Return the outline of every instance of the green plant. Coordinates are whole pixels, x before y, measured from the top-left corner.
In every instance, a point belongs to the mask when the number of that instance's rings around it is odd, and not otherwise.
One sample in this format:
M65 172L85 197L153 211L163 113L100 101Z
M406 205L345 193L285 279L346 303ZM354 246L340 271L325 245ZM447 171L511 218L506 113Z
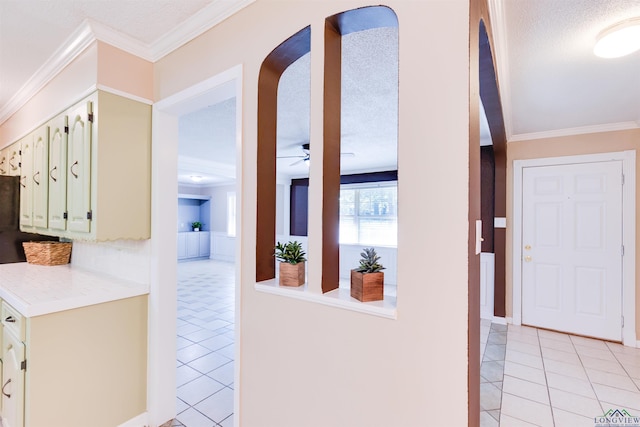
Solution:
M202 228L202 223L198 221L193 221L191 225L193 229L198 228L198 229Z
M288 242L284 244L277 242L274 255L279 261L285 262L291 264L297 264L306 261L305 255L306 255L302 248L302 244L296 241Z
M360 258L359 267L355 270L362 273L373 273L385 269L378 261L380 260L380 256L378 256L374 247L370 248L364 248L360 255L362 256L361 260Z

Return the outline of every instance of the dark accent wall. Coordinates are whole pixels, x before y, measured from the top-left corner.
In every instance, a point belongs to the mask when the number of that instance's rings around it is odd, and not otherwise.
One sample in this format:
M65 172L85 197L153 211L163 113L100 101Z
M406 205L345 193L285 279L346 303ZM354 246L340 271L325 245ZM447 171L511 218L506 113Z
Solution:
M290 193L290 235L295 236L308 236L308 201L309 179L305 178L306 179L295 179L291 180Z
M482 252L487 252L492 253L494 250L494 223L495 211L494 207L495 185L495 164L492 146L483 146L480 148L481 160L481 208L482 230L483 241L482 244Z

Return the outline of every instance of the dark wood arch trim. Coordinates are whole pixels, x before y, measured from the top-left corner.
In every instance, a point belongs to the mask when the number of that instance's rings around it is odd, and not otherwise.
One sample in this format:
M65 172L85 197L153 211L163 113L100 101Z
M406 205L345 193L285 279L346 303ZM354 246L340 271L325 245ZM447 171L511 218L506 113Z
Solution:
M321 286L323 293L336 289L339 284L339 216L341 121L341 71L342 55L341 46L342 36L351 33L379 27L398 27L397 16L393 10L385 6L371 6L346 11L329 17L325 21L325 50L324 87L324 117L323 128L324 132L323 159L323 200L322 211L323 231L322 239L323 243L322 282Z
M277 118L277 95L279 80L286 68L298 59L310 51L310 27L308 26L292 36L277 47L266 57L261 66L258 81L258 124L257 147L257 194L256 237L256 281L263 281L275 278L275 261L273 254L276 235L276 148L277 138L276 134Z

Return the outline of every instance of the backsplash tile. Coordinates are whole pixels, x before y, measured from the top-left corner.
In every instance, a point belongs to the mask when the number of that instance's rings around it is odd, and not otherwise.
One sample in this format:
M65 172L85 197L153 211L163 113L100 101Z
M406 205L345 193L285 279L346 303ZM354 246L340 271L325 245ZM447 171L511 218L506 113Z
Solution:
M149 283L150 259L151 249L150 240L120 240L107 242L94 242L74 241L72 249L71 262L73 266L94 272L140 283Z

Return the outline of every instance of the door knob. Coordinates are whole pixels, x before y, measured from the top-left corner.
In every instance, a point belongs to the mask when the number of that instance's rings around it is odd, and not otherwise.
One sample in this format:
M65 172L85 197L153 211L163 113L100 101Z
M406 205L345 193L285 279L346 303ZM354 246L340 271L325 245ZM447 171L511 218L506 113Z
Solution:
M531 250L531 246L529 245L525 245L524 249L527 250Z
M531 256L525 256L524 260L527 262L531 262L532 258Z

